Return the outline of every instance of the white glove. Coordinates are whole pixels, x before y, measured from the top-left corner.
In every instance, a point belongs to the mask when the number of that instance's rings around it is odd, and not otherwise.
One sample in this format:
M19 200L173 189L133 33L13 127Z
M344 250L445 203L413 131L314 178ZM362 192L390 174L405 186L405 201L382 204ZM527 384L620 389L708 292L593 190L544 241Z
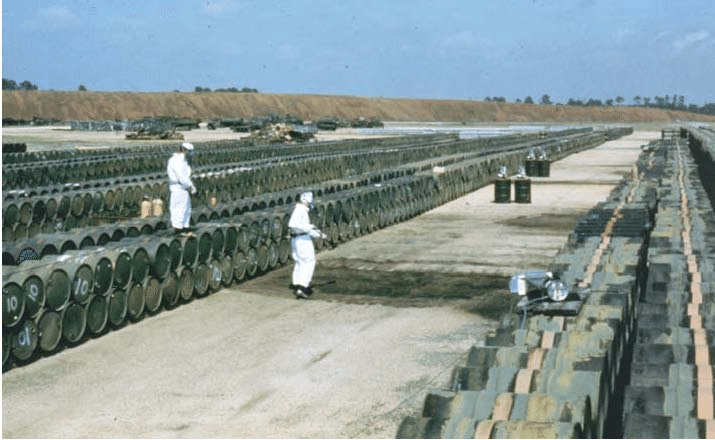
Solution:
M321 232L321 234L320 232L321 236L320 238L326 240L324 239L328 239L328 237L325 233Z
M323 235L321 231L317 229L312 229L309 233L310 237L315 238L322 238L322 234Z
M197 189L194 187L192 187L191 191L190 189L190 194L195 195L197 193Z

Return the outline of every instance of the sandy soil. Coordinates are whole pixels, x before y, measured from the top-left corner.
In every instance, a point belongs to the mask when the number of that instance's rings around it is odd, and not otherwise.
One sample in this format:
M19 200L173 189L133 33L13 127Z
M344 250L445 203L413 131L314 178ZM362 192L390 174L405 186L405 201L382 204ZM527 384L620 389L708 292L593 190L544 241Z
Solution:
M634 123L641 121L652 121L660 123L695 120L714 122L715 117L680 111L628 106L578 106L488 102L473 100L416 99L381 97L362 97L333 95L211 92L207 93L181 92L177 93L46 91L2 91L2 116L25 120L40 118L62 120L93 120L138 119L148 116L171 116L204 120L226 118L289 114L307 120L317 120L323 117L338 117L344 119L376 117L384 121L432 121L475 122L550 121L555 123L572 122Z
M315 279L317 292L307 301L296 301L287 289L291 265L110 332L3 374L3 438L391 438L406 415L419 415L427 391L445 388L454 366L464 362L469 347L480 343L511 303L505 281L512 270L544 267L565 241L575 222L593 205L604 198L621 176L629 171L642 143L660 134L640 132L552 164L552 177L534 181L531 204L493 204L493 187L487 187L410 220L319 253Z

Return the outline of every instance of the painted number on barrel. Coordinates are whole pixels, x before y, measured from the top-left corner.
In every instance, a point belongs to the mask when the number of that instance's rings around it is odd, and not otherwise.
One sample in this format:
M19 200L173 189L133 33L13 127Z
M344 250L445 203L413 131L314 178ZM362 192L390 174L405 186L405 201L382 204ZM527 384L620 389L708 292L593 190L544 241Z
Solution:
M16 296L10 296L6 298L7 310L12 313L16 313L17 312L19 308L19 304L18 300Z
M76 281L75 292L75 298L84 298L87 294L89 286L88 280L84 279L80 279Z
M30 331L31 333L31 331L30 327L26 326L22 331L17 334L17 341L19 346L28 346L32 345Z
M39 296L39 288L36 284L32 284L29 289L30 291L28 297L34 301L37 301Z

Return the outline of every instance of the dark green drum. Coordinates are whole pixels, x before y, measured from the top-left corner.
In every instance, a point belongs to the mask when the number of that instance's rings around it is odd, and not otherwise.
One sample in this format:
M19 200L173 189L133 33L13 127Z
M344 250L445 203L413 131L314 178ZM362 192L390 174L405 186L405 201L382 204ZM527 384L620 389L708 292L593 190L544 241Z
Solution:
M25 279L23 284L23 288L25 300L25 315L31 318L36 318L42 311L46 301L44 287L41 279L37 275L32 275Z
M540 175L539 165L539 161L535 159L527 159L525 165L525 167L526 175L530 177L539 177Z
M87 320L86 310L84 306L76 303L71 303L63 310L62 317L62 334L65 340L70 343L75 343L79 341L84 334L86 328Z
M39 332L39 345L42 350L46 352L50 352L56 348L62 336L62 315L58 312L50 311L46 311L40 319L38 324Z
M24 320L15 330L12 336L12 354L18 359L23 361L29 359L34 352L38 344L39 338L39 334L36 326L32 320Z
M514 179L515 201L517 203L531 203L531 179Z
M185 301L189 301L193 295L194 287L194 279L193 270L188 266L184 266L180 269L179 282L179 294L181 298Z
M245 254L241 251L237 251L232 259L233 273L234 279L238 282L242 281L246 274L246 266L247 268L246 258Z
M209 286L211 274L209 267L206 263L200 263L194 270L194 290L197 296L202 296L206 295L209 289Z
M157 311L161 305L162 298L162 294L161 283L157 278L153 277L149 277L146 281L144 285L144 289L145 303L146 308L149 313L153 313Z
M126 318L128 310L128 296L126 290L122 289L114 289L108 296L109 299L108 304L108 318L110 323L114 326L120 326Z
M178 302L179 296L179 277L176 272L171 271L161 283L161 295L164 302L166 306L171 307L175 306Z
M219 260L213 258L208 264L209 269L210 273L210 277L209 286L212 293L220 289L222 278L222 266Z
M107 296L103 295L93 295L86 307L87 329L93 334L97 334L103 331L108 320L108 305Z
M495 203L510 203L511 199L511 185L512 181L509 179L496 179L494 185L494 192L495 194L494 199Z
M127 312L131 320L138 320L142 315L145 309L146 302L144 292L144 288L142 284L138 282L134 282L128 292L127 305L128 309Z
M539 160L538 163L538 176L541 177L549 177L550 175L550 161L548 160Z
M71 282L69 277L63 269L57 268L51 272L45 284L46 288L46 297L47 305L51 310L60 311L67 305L71 294Z
M21 286L14 282L8 282L3 287L2 293L3 305L3 327L12 327L19 323L23 315L25 307L25 296Z

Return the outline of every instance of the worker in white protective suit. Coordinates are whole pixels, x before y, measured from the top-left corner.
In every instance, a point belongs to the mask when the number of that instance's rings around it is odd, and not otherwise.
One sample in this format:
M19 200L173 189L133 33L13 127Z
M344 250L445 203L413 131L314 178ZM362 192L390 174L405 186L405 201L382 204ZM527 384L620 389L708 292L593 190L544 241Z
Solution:
M190 194L196 194L196 188L191 179L191 171L190 164L194 149L191 143L186 142L181 144L179 151L174 153L168 162L167 171L169 183L170 197L169 207L172 227L176 233L185 233L189 234L188 230L190 222L190 216L192 207Z
M292 275L292 282L291 286L297 299L301 298L306 299L313 292L310 286L316 263L314 247L312 239L327 238L320 230L310 223L309 211L313 206L313 196L312 192L303 192L289 220L289 228L292 236L291 243L292 257L295 263L294 269Z

